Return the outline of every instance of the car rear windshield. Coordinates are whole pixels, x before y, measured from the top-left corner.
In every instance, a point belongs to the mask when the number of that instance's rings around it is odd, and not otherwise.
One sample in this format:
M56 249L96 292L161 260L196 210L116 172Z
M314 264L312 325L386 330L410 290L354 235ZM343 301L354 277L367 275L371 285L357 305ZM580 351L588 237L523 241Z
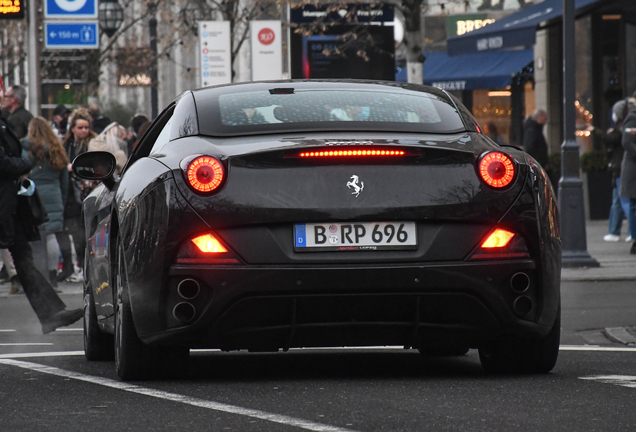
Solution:
M218 108L213 110L217 121L214 130L206 126L206 119L200 118L201 130L202 134L219 135L234 135L289 132L294 131L380 131L453 133L465 130L461 117L451 100L430 93L378 87L371 89L322 89L310 88L302 89L286 88L225 93L218 96Z

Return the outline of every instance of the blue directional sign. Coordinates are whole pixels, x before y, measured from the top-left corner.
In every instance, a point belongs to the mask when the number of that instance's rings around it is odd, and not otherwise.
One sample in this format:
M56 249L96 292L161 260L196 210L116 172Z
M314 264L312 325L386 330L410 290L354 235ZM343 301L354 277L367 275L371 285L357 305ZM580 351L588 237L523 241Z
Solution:
M98 22L45 22L45 49L95 49L99 47L99 43Z
M98 16L98 0L45 0L45 19L55 18L58 19L87 19L91 18L96 19Z

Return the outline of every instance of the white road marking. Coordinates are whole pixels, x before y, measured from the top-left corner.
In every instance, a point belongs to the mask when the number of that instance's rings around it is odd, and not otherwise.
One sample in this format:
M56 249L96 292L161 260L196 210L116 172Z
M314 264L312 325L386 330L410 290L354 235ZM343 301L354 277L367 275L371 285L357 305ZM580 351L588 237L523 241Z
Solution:
M82 332L83 330L83 328L59 328L54 331L58 332Z
M0 363L61 377L74 379L128 392L195 406L212 410L235 414L318 432L353 432L352 430L323 424L287 416L226 404L206 400L139 386L106 378L92 376L34 363L9 359L1 359Z
M560 351L584 351L595 352L593 351L602 352L636 352L636 347L624 347L602 346L596 346L592 345L588 346L586 345L582 346L578 346L562 345L560 347Z
M74 356L84 356L84 351L63 351L61 352L51 352L29 353L18 353L4 354L0 354L0 359L25 358L38 358L51 357Z
M54 344L52 343L0 343L0 346L51 346Z
M0 333L9 332L16 332L16 330L14 329L0 329Z
M631 388L636 388L636 376L622 375L594 375L596 376L580 377L578 379L596 381L607 384L611 384L624 387Z

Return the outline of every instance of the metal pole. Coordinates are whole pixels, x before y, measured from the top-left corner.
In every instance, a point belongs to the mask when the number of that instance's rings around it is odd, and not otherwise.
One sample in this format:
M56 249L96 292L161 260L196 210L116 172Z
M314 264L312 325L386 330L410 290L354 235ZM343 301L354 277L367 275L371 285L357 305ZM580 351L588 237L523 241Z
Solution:
M560 213L560 221L562 245L562 267L598 267L599 263L587 253L585 213L583 202L583 188L579 173L580 164L579 155L579 147L576 141L575 128L575 0L563 0L563 65L564 141L562 145L562 176L559 182L559 192L558 197Z
M28 44L29 48L28 57L28 110L35 116L39 116L41 111L40 102L40 93L39 68L39 50L37 25L38 19L36 0L28 1Z
M157 39L157 29L156 6L153 2L149 6L151 9L151 17L149 23L150 46L153 57L150 70L151 86L151 116L153 121L158 115L158 62Z

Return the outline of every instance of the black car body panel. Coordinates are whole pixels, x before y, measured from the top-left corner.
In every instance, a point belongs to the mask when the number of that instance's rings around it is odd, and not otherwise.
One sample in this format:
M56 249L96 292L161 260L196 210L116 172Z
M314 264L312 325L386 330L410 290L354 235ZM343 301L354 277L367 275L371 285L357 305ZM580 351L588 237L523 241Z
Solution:
M379 130L361 131L358 123L350 130L267 131L257 135L258 126L247 126L244 132L216 137L203 117L219 107L208 106L218 95L231 93L232 86L185 93L155 121L112 191L102 185L83 204L88 245L87 274L102 332L114 332L115 277L114 265L118 242L123 250L127 285L135 328L144 344L233 349L270 350L315 346L403 345L412 347L445 344L475 347L504 336L543 337L549 332L558 314L561 254L556 200L544 170L523 151L500 147L478 132L478 127L463 106L460 110L464 131L423 133ZM294 247L294 223L349 222L414 222L417 229L417 245L401 250L354 250L302 251ZM219 159L226 173L222 185L211 194L197 193L184 175L184 164L200 154ZM524 256L481 260L472 258L475 251L495 226L511 230L523 239L527 252ZM179 261L179 255L191 238L212 231L235 258L232 262L206 263ZM515 178L509 186L497 190L478 178L477 163L484 154L494 151L506 153L515 166ZM408 154L398 159L301 159L300 151L377 148L405 150ZM182 281L195 281L199 291L191 299L178 293ZM341 87L331 82L284 82L276 85ZM355 174L365 185L357 197L346 184ZM416 86L452 104L457 102L442 91ZM513 289L511 279L522 272L529 286ZM183 321L177 312L183 303L193 314ZM272 82L244 85L271 89Z

